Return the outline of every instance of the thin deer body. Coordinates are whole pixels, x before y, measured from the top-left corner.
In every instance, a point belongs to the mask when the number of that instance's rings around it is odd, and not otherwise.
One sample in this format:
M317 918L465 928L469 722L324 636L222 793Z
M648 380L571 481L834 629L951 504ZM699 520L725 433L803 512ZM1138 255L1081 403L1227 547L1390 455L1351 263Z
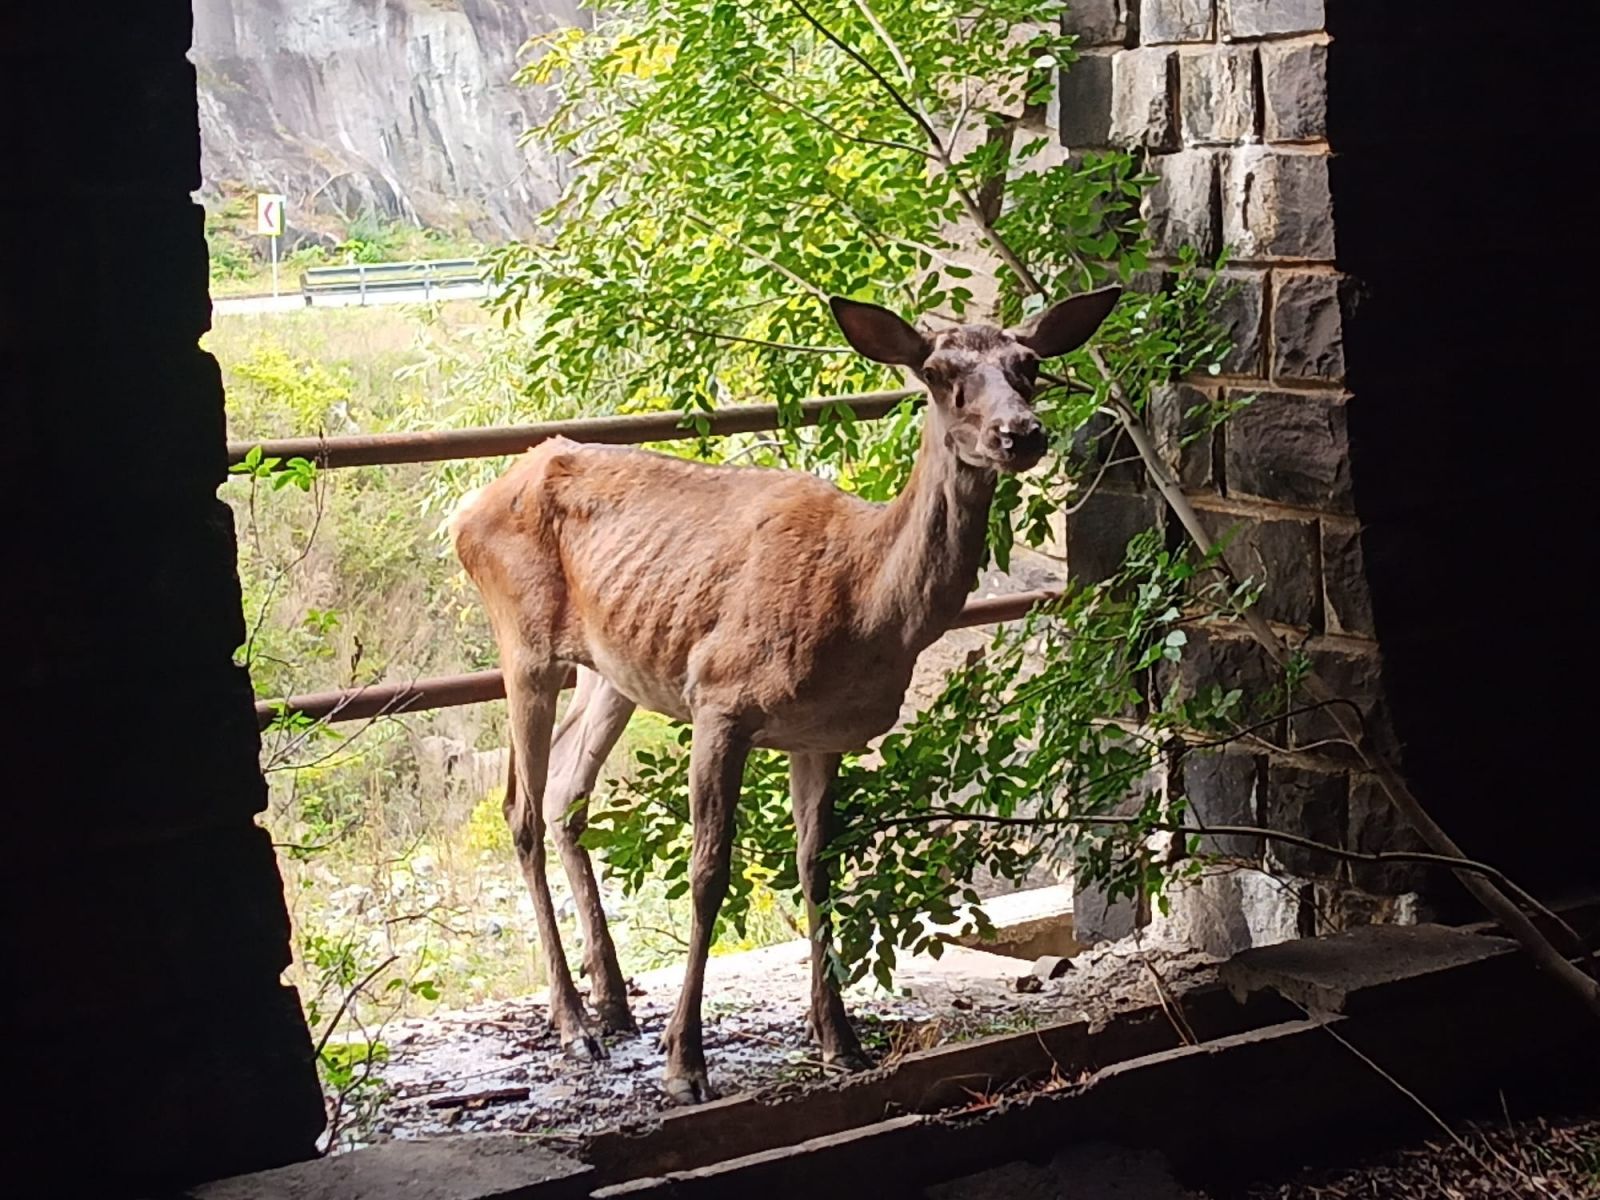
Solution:
M559 438L538 446L459 510L452 524L458 555L483 596L505 672L513 747L506 808L549 965L552 1018L569 1053L598 1057L559 942L543 863L546 824L571 882L583 929L592 1003L608 1030L634 1029L587 852L579 845L588 794L636 704L691 724L692 922L684 989L665 1033L668 1093L682 1103L710 1097L698 1020L706 956L728 878L734 810L746 755L756 745L789 752L800 878L814 935L829 886L822 860L831 812L829 789L842 753L860 749L895 723L918 654L948 629L976 578L998 472L1030 469L1048 446L1029 404L1037 361L1084 342L1116 300L1109 290L1057 305L1027 334L966 325L927 338L876 306L836 301L834 310L849 341L865 355L911 368L931 392L921 448L905 491L888 505L869 505L806 473L698 464L637 450L580 445ZM825 965L825 934L813 938L812 1024L827 1060L855 1067L864 1060ZM560 729L553 729L559 684L572 664L586 669Z

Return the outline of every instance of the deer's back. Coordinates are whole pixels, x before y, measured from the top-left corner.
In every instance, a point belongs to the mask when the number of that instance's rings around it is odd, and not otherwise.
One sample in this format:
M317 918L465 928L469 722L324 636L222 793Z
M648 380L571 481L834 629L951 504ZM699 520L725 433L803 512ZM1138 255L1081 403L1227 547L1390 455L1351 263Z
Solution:
M872 641L861 628L861 590L872 561L871 528L879 510L806 473L698 464L643 451L551 441L534 449L484 492L458 520L457 544L464 563L489 600L496 581L511 580L522 593L516 618L527 635L549 637L553 656L590 665L636 702L681 720L704 704L767 715L855 703L892 722L911 665L894 653L875 663ZM864 681L882 677L893 695L880 700Z

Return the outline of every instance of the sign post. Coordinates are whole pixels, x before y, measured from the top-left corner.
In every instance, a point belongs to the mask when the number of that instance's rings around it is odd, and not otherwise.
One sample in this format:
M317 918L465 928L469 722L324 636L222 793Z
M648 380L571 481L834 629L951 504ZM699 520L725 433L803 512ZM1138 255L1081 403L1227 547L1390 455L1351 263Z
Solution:
M279 275L278 258L279 240L285 229L286 198L283 194L261 193L256 195L257 205L257 234L270 236L273 289L274 299L279 296Z

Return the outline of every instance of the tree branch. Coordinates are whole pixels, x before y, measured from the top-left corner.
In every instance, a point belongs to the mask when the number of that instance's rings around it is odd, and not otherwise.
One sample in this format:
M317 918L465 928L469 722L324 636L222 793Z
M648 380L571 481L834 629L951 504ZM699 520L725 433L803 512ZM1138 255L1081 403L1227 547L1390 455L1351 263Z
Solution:
M1037 817L1004 816L953 809L932 809L924 813L882 818L872 823L873 829L944 822L966 822L1010 827L1067 826L1142 826L1151 830L1190 836L1247 836L1292 845L1346 861L1377 863L1407 863L1442 867L1456 871L1469 871L1521 892L1499 869L1488 864L1458 856L1421 852L1392 851L1362 852L1331 845L1297 834L1255 826L1227 824L1190 825L1174 822L1149 822L1136 815Z
M695 327L680 326L645 316L645 321L667 332L687 335L692 337L754 346L778 351L819 354L849 354L854 352L846 347L823 346L785 343L739 335L727 334Z
M821 35L862 67L879 85L897 106L903 110L923 131L942 163L949 163L942 141L928 120L873 63L824 24L799 0L788 0L789 4Z
M849 133L814 111L773 91L746 75L742 77L746 85L781 106L800 113L840 138L861 144L870 145L907 152L927 160L935 160L931 152L911 144L890 139L883 139Z
M346 993L317 1044L312 1058L319 1059L343 1016L357 995L385 970L398 960L398 955L391 955L370 971Z

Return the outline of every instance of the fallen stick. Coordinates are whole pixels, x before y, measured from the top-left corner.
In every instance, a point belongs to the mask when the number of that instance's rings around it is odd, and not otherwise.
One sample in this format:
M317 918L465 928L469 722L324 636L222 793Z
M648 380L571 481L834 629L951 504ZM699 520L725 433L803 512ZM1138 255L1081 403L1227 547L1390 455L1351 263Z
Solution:
M527 1086L491 1089L479 1092L430 1097L426 1102L426 1106L431 1109L445 1109L465 1107L476 1107L492 1103L500 1103L528 1100L531 1091Z

